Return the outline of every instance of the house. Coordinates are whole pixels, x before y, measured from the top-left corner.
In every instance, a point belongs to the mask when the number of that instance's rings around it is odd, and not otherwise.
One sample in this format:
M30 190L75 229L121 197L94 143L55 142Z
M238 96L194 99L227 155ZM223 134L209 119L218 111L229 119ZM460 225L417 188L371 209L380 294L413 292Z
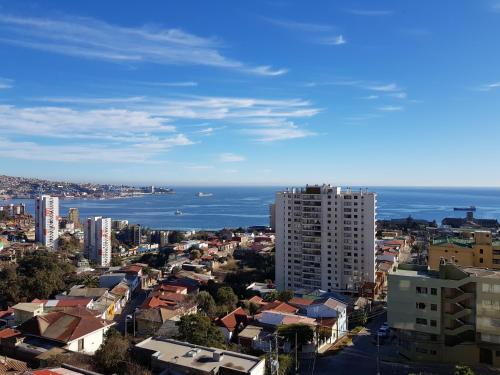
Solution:
M265 371L265 360L260 358L230 351L195 345L185 342L167 339L153 338L149 338L137 344L134 348L134 357L146 360L153 373L180 374L215 375L227 375L231 374L248 375L264 375Z
M243 347L267 352L269 351L270 345L269 336L271 333L267 331L262 327L254 325L247 325L238 335L238 344Z
M347 333L348 329L347 320L347 304L335 299L331 298L317 299L313 303L306 307L306 315L309 317L314 318L318 320L324 320L333 318L337 320L336 325L337 331L338 329L337 336L338 338L343 336Z
M221 318L216 321L216 323L223 334L227 343L228 343L232 340L233 336L243 329L248 323L248 317L245 311L240 306L238 308Z
M260 296L264 297L268 294L275 291L276 290L274 285L272 284L263 283L257 282L255 282L251 284L245 289L254 291L259 293L261 295Z
M43 314L44 310L43 305L44 304L35 302L36 303L19 303L11 307L13 308L14 314L15 324L21 324L30 319L36 316Z
M93 354L104 341L106 331L115 323L95 317L93 313L85 309L72 309L74 310L64 312L60 311L49 313L45 315L38 315L26 321L17 328L24 336L41 339L46 342L55 344L53 346L61 346L70 351L88 354Z
M130 289L127 283L122 281L113 287L109 292L109 294L113 296L115 300L115 313L120 313L123 309L130 298Z
M75 308L80 308L93 309L93 302L92 298L74 298L68 299L59 300L55 299L51 300L46 300L34 299L31 303L39 303L43 305L43 313L46 313L54 311L63 311Z
M298 308L291 305L285 302L280 301L276 300L277 301L269 302L261 308L261 311L265 311L269 310L287 313L294 314L296 314L299 310Z

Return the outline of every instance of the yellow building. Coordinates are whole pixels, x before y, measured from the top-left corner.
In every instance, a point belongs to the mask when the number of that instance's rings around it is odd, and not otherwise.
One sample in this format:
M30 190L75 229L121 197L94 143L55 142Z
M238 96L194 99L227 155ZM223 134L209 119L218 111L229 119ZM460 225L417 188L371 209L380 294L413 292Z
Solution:
M442 237L432 240L429 245L428 254L428 264L431 269L435 270L439 269L440 259L443 258L447 261L462 266L496 269L500 269L500 241L493 241L491 232L482 230L471 231L463 232L461 237Z

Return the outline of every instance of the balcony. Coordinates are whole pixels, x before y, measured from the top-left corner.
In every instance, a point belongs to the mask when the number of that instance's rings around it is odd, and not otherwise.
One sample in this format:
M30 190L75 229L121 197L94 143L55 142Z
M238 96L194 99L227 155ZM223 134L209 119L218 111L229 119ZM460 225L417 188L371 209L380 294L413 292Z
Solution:
M459 319L455 319L455 324L451 327L447 328L447 326L444 330L444 334L449 335L456 336L468 331L474 331L475 327L471 324L469 324Z
M448 297L444 297L444 302L447 303L454 304L459 303L465 301L474 297L474 294L469 292L462 292L457 295Z

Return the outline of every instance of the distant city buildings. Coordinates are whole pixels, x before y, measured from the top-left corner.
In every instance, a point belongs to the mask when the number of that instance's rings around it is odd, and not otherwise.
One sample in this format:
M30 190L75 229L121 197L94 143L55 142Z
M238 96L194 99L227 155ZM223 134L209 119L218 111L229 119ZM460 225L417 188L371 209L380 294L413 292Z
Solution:
M500 271L471 267L460 267L442 260L437 271L429 271L426 265L399 265L398 269L388 277L389 289L387 307L389 325L397 336L399 353L414 361L432 361L475 364L479 362L500 367L500 275Z
M441 259L462 266L467 266L500 269L500 241L493 240L491 231L481 230L465 230L458 233L448 233L430 241L428 253L428 264L431 269L438 270Z
M42 195L35 198L35 237L36 241L41 243L45 246L52 249L56 249L59 235L59 199L56 197L52 197L48 195Z
M346 190L329 185L303 187L276 193L276 285L278 289L318 288L329 291L359 291L364 283L375 283L375 238L376 194L365 190L360 191Z
M128 220L113 220L112 223L112 229L117 231L121 231L122 230L128 226Z
M111 241L111 218L91 217L86 220L84 224L84 256L88 259L95 262L101 266L109 266L111 262L111 252L112 248Z
M80 225L80 214L78 208L69 208L68 215L68 220L73 223L75 227L81 226Z

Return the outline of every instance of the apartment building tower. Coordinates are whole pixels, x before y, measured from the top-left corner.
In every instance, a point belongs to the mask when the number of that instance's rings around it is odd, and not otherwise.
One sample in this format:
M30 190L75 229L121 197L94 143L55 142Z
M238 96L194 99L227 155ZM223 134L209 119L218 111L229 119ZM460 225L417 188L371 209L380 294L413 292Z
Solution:
M84 224L84 256L88 259L95 262L101 266L109 266L111 262L111 252L112 248L111 241L111 218L91 217L86 220Z
M42 195L35 198L35 237L36 241L51 249L56 249L59 235L59 199L56 197L52 197L48 195Z
M438 270L430 270L426 265L400 264L398 269L388 275L388 298L387 303L388 323L398 340L398 351L405 357L415 361L429 361L473 364L482 363L500 367L500 271L482 268L457 266L454 261L448 262L442 257Z
M80 218L79 209L77 208L69 208L68 213L68 220L73 223L74 223L75 227L79 227L80 225Z
M309 186L302 188L294 188L276 193L275 219L276 223L276 285L278 289L321 289L329 291L343 291L356 292L367 283L373 283L375 279L376 194L365 190L342 189L331 185Z

